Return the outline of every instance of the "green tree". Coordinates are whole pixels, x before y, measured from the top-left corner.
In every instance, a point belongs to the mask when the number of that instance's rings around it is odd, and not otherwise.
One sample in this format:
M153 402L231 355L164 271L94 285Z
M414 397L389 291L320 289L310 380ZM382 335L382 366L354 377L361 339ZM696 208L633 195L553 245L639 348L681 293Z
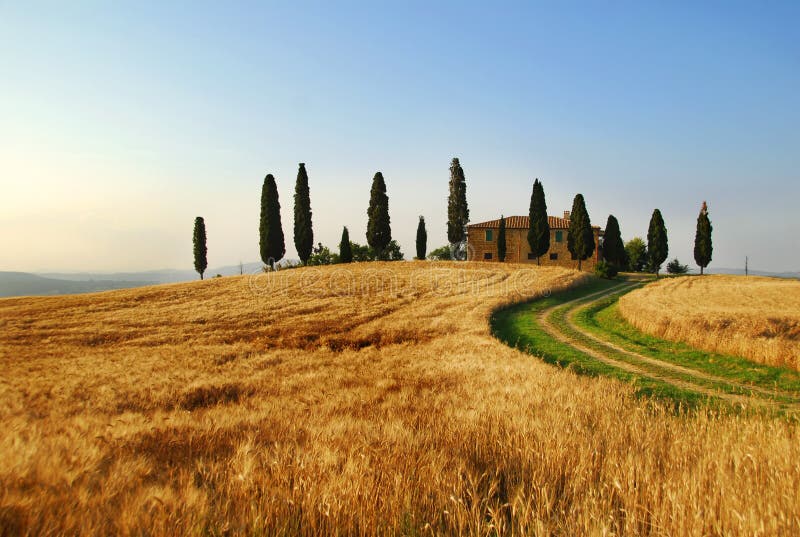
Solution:
M500 262L504 262L506 255L506 224L505 219L503 215L501 215L498 232L497 241L498 258Z
M265 178L262 188L260 222L259 230L260 240L260 254L263 262L274 270L275 263L284 257L285 251L284 235L281 224L280 205L278 197L278 192L275 180L272 174L268 174Z
M529 214L529 228L527 238L531 251L536 258L538 266L540 263L540 256L546 254L550 247L550 228L548 219L546 202L542 183L537 178L534 182L530 203Z
M705 266L706 268L711 261L713 252L711 233L712 235L712 226L709 219L707 205L704 200L697 221L696 235L694 249L694 258L701 270L699 274L703 275Z
M390 220L388 208L388 199L385 182L381 172L377 172L374 177L371 189L369 207L367 212L368 216L368 223L366 237L369 245L376 253L379 259L383 259L386 253L385 251L391 241L391 235Z
M204 220L202 217L196 217L194 224L193 239L194 263L195 270L199 273L201 280L203 280L203 275L207 267L207 253L206 232Z
M595 269L595 274L600 277L607 279L611 279L615 278L618 274L618 269L612 264L604 260L602 260L596 264Z
M308 260L307 265L312 266L337 264L340 261L339 256L335 253L331 252L329 248L318 242L318 245L312 249L312 253Z
M668 253L668 249L667 230L663 218L659 209L655 209L651 218L648 231L648 242L647 246L648 258L648 265L651 271L655 272L657 279L662 264L667 259Z
M404 255L401 250L399 244L393 239L384 250L382 256L379 258L376 251L368 245L363 245L351 241L350 245L352 252L353 261L359 262L364 261L374 261L379 259L386 261L396 261L404 259Z
M589 215L586 209L585 202L582 194L577 194L574 199L570 219L567 244L568 248L574 259L578 259L578 270L581 270L583 261L587 259L594 253L595 247L594 234L592 229Z
M391 240L389 244L385 250L383 255L380 259L388 261L397 261L404 260L404 255L401 250L399 245L396 240Z
M428 259L437 261L452 260L452 251L449 245L445 245L431 251L428 255Z
M420 215L416 236L416 249L417 259L424 260L426 256L427 244L427 235L424 217Z
M294 202L294 243L301 262L305 264L310 256L313 246L312 212L310 205L310 194L307 174L304 163L300 163L295 187Z
M681 264L679 260L675 258L667 264L666 269L669 274L684 274L688 273L689 269L688 265Z
M603 258L617 268L625 268L626 262L625 247L622 240L618 221L614 215L609 215L605 230L603 245Z
M353 252L351 247L351 243L349 239L349 233L347 227L344 226L339 247L339 256L340 262L345 263L349 263L353 261Z
M634 272L641 272L644 268L647 262L647 250L646 245L643 239L639 237L635 237L625 244L625 252L627 260L627 267Z
M351 241L351 249L353 257L353 261L359 262L368 261L375 261L375 255L374 250L367 245L362 245L358 243Z
M448 217L447 228L448 240L454 251L459 253L459 259L464 252L464 244L466 240L466 227L469 220L469 213L466 196L466 185L464 173L458 158L453 158L450 167L450 175L448 205Z

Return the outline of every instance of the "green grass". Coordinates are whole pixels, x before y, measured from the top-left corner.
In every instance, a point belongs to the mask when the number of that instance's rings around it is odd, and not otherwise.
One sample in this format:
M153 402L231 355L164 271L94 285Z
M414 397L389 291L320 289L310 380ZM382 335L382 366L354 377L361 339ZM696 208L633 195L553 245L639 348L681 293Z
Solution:
M796 400L800 399L800 373L788 368L763 365L739 357L706 352L681 343L668 341L645 334L626 322L619 312L618 301L619 296L612 296L580 310L575 316L575 323L585 330L622 347L646 356L669 362L719 377L768 390L776 390L775 398L779 400ZM778 391L787 393L781 395Z
M557 295L511 306L497 311L492 315L491 322L492 330L495 337L516 348L537 356L547 363L570 369L580 374L592 376L605 375L634 385L639 396L651 396L675 402L679 407L695 407L702 404L716 406L715 401L706 395L680 388L668 383L626 371L604 363L572 347L553 338L540 327L536 319L539 313L545 309L589 294L617 286L619 282L597 279L592 279L589 283Z

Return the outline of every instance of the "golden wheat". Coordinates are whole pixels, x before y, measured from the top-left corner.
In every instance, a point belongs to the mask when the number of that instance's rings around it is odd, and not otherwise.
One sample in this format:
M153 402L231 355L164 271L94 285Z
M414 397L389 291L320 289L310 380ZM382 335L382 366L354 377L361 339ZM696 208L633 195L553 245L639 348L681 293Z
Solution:
M498 306L571 286L587 277L574 271L495 264L437 264L414 262L308 269L80 296L0 300L0 534L137 535L238 534L283 535L383 535L387 534L542 535L785 535L800 532L800 444L795 423L755 416L676 415L659 405L635 399L632 388L616 381L575 376L501 344L489 334L488 316Z
M620 313L636 327L650 334L676 341L682 341L705 350L733 354L766 364L800 369L800 281L774 278L711 275L700 277L668 278L652 284L620 298Z

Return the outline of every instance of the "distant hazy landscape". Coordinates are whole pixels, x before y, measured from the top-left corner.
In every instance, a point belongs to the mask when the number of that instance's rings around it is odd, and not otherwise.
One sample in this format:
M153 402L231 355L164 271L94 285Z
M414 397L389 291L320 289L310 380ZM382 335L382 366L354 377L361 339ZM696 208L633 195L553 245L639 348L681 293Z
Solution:
M34 273L0 271L0 297L25 296L42 296L87 293L168 283L176 283L197 280L197 274L192 270L164 269L158 270L135 272L101 273L79 272L56 272ZM208 277L217 275L226 276L240 275L240 271L247 275L261 271L262 263L252 262L241 265L232 265L208 270ZM749 274L753 275L800 279L800 272L775 272L750 270ZM716 268L707 272L721 274L745 274L743 269Z
M192 270L163 269L159 270L136 272L103 273L83 272L57 272L35 273L0 271L0 297L23 296L40 296L87 293L118 289L132 288L158 284L183 282L197 279L197 274ZM219 274L223 276L239 275L240 265L214 268L209 271L209 278ZM259 271L262 265L258 263L245 263L240 269L246 274Z

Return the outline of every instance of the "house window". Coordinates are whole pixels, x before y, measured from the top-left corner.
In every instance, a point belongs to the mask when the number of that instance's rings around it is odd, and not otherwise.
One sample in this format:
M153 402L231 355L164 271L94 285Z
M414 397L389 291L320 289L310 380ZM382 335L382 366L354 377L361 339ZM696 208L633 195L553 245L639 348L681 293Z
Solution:
M491 229L486 229L485 232L485 238L486 242L491 242L493 239L493 230Z
M492 258L492 253L490 252L485 252L484 255L484 260L491 260Z
M552 253L549 255L549 259L552 260L557 260L558 258L558 253Z
M555 241L556 243L560 243L563 242L563 231L555 231Z
M530 260L536 260L536 256L531 252L530 251L527 255L527 259Z

